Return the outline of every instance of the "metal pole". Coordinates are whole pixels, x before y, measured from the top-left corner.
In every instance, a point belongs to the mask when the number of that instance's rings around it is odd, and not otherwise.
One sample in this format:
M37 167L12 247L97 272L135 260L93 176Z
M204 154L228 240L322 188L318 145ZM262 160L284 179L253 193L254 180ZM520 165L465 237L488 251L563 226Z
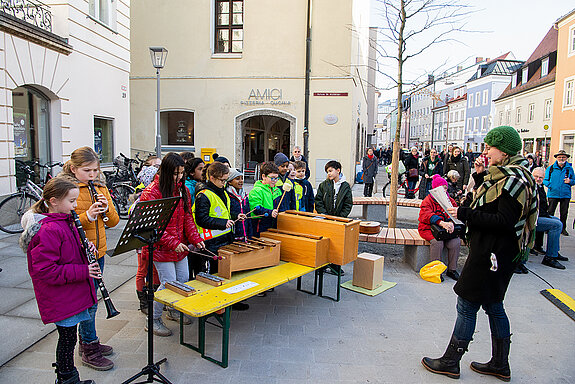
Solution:
M310 86L311 64L311 14L312 0L308 0L307 4L306 27L306 50L305 73L305 77L304 114L304 118L303 137L304 143L303 154L308 162L310 162L309 153L309 121L310 99Z
M161 159L161 142L160 119L160 70L161 69L157 68L157 104L156 135L156 156Z

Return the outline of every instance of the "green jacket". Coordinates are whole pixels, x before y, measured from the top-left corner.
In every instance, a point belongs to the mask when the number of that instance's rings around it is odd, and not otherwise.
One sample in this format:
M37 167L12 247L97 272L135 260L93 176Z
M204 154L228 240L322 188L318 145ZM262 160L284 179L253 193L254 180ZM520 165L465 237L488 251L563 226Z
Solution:
M327 179L319 185L315 199L315 208L317 213L343 217L347 217L350 213L353 206L353 199L350 185L345 181L342 182L334 205L334 197L335 193L334 184L332 180Z
M282 194L278 188L270 188L270 186L262 183L259 179L254 185L252 189L249 194L249 198L250 210L254 209L257 205L267 210L274 210L274 200L281 196Z

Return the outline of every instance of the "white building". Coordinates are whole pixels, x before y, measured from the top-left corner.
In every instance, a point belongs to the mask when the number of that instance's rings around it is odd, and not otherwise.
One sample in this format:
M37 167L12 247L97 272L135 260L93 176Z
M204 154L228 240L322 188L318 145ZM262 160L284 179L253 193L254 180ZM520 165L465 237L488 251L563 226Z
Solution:
M66 1L44 0L45 7L29 0L18 1L3 1L0 6L0 195L11 193L17 189L15 160L47 162L67 160L74 149L83 146L93 146L101 155L103 163L109 162L121 151L128 152L130 147L129 118L130 22L130 0L70 0Z
M455 88L453 98L448 101L449 113L449 120L445 134L446 139L444 140L449 144L457 145L463 149L466 115L467 97L466 86L462 85L461 87Z

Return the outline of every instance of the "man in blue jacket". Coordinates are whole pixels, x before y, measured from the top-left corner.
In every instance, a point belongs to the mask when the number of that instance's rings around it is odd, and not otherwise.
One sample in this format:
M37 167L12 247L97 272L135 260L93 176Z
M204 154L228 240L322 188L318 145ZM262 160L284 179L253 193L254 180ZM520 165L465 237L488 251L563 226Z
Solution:
M571 199L571 188L575 183L575 174L571 165L567 160L571 156L563 150L559 150L554 156L557 161L546 169L545 177L543 184L548 188L549 214L553 216L558 204L560 205L560 219L563 225L562 235L568 236L567 228L566 224L570 199Z

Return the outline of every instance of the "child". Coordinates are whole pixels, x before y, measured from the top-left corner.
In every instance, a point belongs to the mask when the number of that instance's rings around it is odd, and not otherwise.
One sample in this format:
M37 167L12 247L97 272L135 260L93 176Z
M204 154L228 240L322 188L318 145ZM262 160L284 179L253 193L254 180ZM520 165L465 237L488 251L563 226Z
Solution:
M92 380L80 381L78 371L74 364L74 350L77 340L77 324L90 319L89 309L97 302L96 292L92 278L99 278L101 273L98 263L89 264L86 256L82 250L81 243L70 214L77 207L77 200L80 192L75 182L67 178L59 177L48 181L43 191L42 198L21 218L25 229L19 244L27 251L28 269L31 276L38 307L43 323L55 323L58 333L58 341L56 349L56 361L53 365L56 369L56 383L68 383L95 384ZM95 252L96 248L92 245L91 251Z
M325 165L325 170L328 178L319 185L315 199L315 208L317 213L343 217L347 217L351 211L353 204L353 199L350 185L346 182L343 174L341 174L341 165L338 161L332 160Z
M187 282L189 278L188 263L186 257L189 251L188 244L192 244L199 248L203 248L204 244L198 234L193 221L190 195L183 182L184 168L185 163L181 156L175 153L168 153L162 161L159 171L154 180L143 192L140 200L145 201L177 196L181 197L166 229L161 238L156 244L153 256L154 265L158 272L160 283L158 290L164 289L166 282L176 280L183 283ZM164 325L161 317L164 305L158 302L154 302L153 315L153 333L158 336L169 336L173 332ZM177 311L168 309L167 320L179 321L180 317ZM148 247L144 247L142 254L144 258L148 260ZM183 324L191 324L191 319L184 315ZM145 330L148 331L146 322Z
M451 198L455 200L459 204L461 199L463 196L463 191L458 188L458 181L460 177L459 171L455 170L451 170L447 173L448 189L448 193Z
M150 155L146 160L137 176L138 181L143 184L144 188L148 186L153 180L159 168L161 163L161 159L154 155Z
M295 177L294 189L296 198L296 210L300 211L309 212L314 212L314 195L313 188L311 184L305 177L307 166L305 162L301 161L295 161L294 165L296 174Z
M279 210L275 207L281 198L282 193L279 189L275 187L279 177L279 169L273 162L266 162L261 166L260 171L261 179L256 182L249 194L250 211L255 210L251 215L260 216L253 222L252 227L254 236L259 237L260 233L265 231L269 228L277 228L276 220Z
M244 181L242 173L235 169L231 169L228 178L226 191L230 197L231 220L241 219L235 224L235 240L246 240L252 237L252 232L251 219L246 220L246 215L250 210L248 197L247 193L243 190L243 185Z
M291 184L292 189L288 192L286 192L284 197L281 201L281 206L276 207L280 213L287 210L293 210L296 208L295 199L295 192L293 188L293 184L292 180L290 180L288 171L289 169L289 160L287 156L283 153L279 152L274 157L274 162L278 168L279 172L279 178L275 184L275 187L280 191L282 195L284 194L283 187L284 184Z
M192 206L195 202L196 188L196 184L202 181L202 172L205 165L204 161L200 158L194 158L186 161L185 170L186 175L185 184L189 191L191 196L191 200Z
M119 221L119 217L116 211L107 187L99 181L100 177L100 169L99 156L91 147L82 147L73 151L69 160L64 166L61 175L72 178L77 184L79 191L76 210L89 241L94 243L98 251L97 255L100 268L104 272L104 256L107 250L105 227L115 227ZM113 354L112 347L100 344L96 331L95 320L97 309L97 302L89 309L90 319L80 323L78 331L80 336L79 349L83 364L97 370L108 370L113 368L114 362L104 357ZM98 195L93 197L88 184L91 180L93 182ZM104 216L108 219L105 225L103 220Z

